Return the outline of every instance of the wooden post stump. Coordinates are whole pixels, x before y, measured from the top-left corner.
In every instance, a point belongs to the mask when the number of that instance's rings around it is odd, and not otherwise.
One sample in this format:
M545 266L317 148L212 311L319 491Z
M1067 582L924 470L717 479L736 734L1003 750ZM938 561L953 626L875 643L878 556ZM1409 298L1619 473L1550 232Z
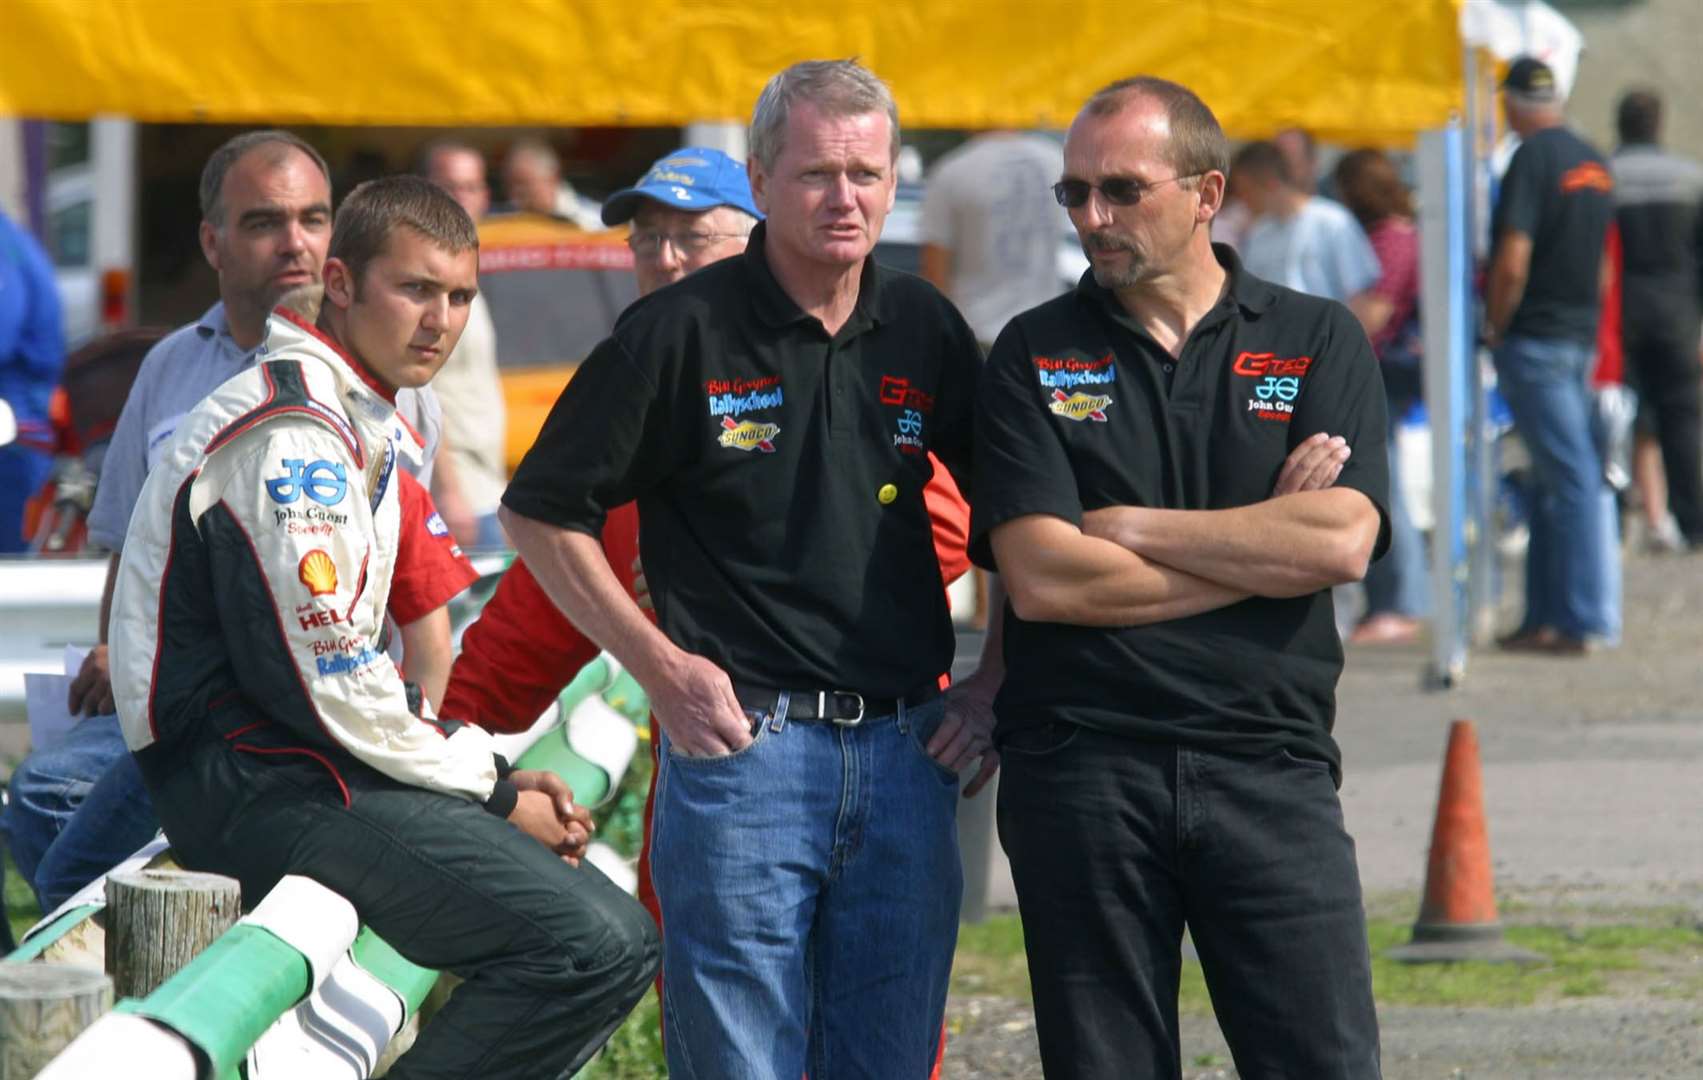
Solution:
M113 983L99 968L45 963L0 964L0 1080L27 1080L35 1076L90 1024L111 1009L113 1002Z
M233 925L241 914L240 884L235 880L221 875L186 871L146 869L107 878L106 966L120 998L142 998L151 993Z

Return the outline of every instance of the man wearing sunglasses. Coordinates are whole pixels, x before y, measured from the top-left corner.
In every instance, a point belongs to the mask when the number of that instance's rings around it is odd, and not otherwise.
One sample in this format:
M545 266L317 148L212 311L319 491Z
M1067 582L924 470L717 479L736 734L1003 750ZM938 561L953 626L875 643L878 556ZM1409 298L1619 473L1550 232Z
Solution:
M1208 234L1223 197L1228 146L1212 112L1186 87L1137 77L1096 93L1070 127L1057 197L1067 208L1092 267L1074 292L1019 315L996 340L979 388L971 555L999 571L1012 601L1005 620L1007 675L994 709L1003 770L998 817L1023 916L1043 1064L1049 1077L1180 1076L1176 1011L1182 934L1189 927L1240 1076L1363 1079L1379 1076L1379 1053L1359 878L1336 792L1341 756L1331 736L1341 656L1329 588L1359 578L1387 538L1384 392L1368 340L1346 307L1260 281Z

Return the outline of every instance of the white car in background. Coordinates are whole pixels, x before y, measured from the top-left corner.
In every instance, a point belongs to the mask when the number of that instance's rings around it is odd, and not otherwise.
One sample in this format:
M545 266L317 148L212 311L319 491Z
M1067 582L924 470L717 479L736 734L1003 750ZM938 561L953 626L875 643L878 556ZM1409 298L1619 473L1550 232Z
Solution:
M45 188L47 247L52 259L62 310L65 338L68 351L76 349L93 338L101 329L102 303L100 275L94 263L92 238L95 184L90 167L85 164L55 169Z

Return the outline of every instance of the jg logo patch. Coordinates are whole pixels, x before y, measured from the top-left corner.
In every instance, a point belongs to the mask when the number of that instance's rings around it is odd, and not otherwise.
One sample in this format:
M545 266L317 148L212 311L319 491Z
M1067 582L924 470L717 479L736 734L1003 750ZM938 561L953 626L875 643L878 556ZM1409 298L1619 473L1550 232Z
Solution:
M320 459L309 463L301 459L282 459L285 476L265 481L270 499L277 503L287 505L297 502L304 494L312 501L326 507L338 505L345 497L348 485L344 465Z
M1289 377L1265 376L1262 382L1256 385L1254 392L1259 399L1268 401L1274 399L1289 402L1293 401L1299 392L1300 382L1298 378Z

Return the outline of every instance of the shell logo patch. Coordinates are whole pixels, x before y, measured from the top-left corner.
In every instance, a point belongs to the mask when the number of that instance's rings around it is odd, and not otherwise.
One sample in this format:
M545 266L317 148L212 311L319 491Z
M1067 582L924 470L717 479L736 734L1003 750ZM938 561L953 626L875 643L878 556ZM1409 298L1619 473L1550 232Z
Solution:
M1076 422L1089 420L1100 423L1108 422L1104 410L1114 401L1108 394L1089 395L1079 390L1067 395L1062 390L1053 389L1048 407L1051 413Z
M298 578L313 597L334 593L338 585L338 578L336 566L330 555L322 549L314 549L303 556L298 565Z
M781 428L777 424L747 420L735 422L731 417L723 416L721 420L722 430L717 439L719 446L749 452L755 449L763 453L775 453L773 440Z

